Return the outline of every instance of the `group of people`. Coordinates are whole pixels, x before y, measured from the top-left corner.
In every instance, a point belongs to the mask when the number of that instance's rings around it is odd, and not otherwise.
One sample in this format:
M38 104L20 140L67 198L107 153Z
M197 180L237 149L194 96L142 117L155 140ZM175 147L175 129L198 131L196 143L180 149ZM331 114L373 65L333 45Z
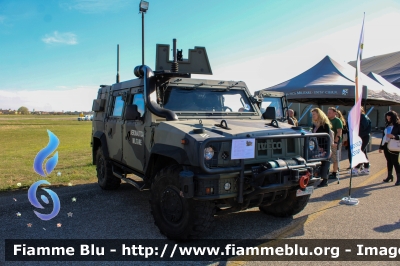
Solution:
M348 139L349 130L345 119L340 111L333 107L329 107L326 115L320 108L315 108L311 110L313 126L311 132L318 133L327 133L333 136L333 144L327 143L318 143L319 148L323 151L331 150L331 155L330 160L322 161L319 174L322 180L318 187L323 187L328 186L328 179L335 179L339 182L339 164L343 141L343 136L347 134ZM393 168L395 169L397 177L396 186L400 186L400 175L399 152L388 150L388 144L391 139L400 140L400 120L399 116L396 112L391 110L385 114L385 126L379 150L379 154L383 152L387 163L387 167L388 175L384 182L389 182L393 181ZM360 126L359 129L359 135L362 140L361 149L365 154L368 161L367 149L370 139L371 129L372 131L371 122L361 106ZM349 168L352 175L366 174L370 174L370 164L367 162L357 165L354 169ZM298 122L294 115L294 111L289 108L288 113L288 123L298 127ZM346 141L345 145L348 150L350 166L351 161L349 141ZM331 162L332 164L332 172L329 174Z
M339 180L339 164L342 145L342 136L344 127L346 127L346 122L343 117L340 111L333 107L329 107L326 115L320 108L315 108L311 110L313 123L312 132L317 133L327 133L333 137L333 144L329 143L319 143L319 148L322 150L326 150L330 149L331 153L330 160L326 160L322 162L319 174L322 178L322 182L317 187L323 187L328 186L328 180L331 161L333 166L332 172L330 176L335 179Z

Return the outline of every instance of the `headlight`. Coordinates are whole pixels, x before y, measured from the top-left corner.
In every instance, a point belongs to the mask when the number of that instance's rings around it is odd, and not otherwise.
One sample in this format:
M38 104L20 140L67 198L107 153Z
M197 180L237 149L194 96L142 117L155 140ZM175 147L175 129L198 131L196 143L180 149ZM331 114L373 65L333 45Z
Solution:
M225 182L224 188L226 191L230 190L231 186L231 185L228 181L226 184Z
M206 160L210 160L212 159L214 155L214 151L212 147L208 147L204 149L204 157Z
M316 145L314 140L310 140L309 143L309 150L312 151L314 150Z

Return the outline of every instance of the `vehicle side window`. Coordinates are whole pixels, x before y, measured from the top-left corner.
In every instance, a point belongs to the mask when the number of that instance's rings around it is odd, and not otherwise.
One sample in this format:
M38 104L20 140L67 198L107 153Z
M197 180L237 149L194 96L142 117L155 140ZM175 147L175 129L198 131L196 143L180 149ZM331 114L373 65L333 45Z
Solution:
M113 107L112 116L117 117L121 117L124 105L124 101L122 97L123 96L118 96L114 98L114 105Z
M141 117L144 117L145 111L144 97L142 93L139 93L134 95L132 103L133 105L137 105L137 109L140 114Z
M283 117L283 111L281 105L281 99L277 98L269 98L265 97L263 100L263 102L261 104L261 112L264 113L267 107L275 107L276 115L277 118L279 118Z

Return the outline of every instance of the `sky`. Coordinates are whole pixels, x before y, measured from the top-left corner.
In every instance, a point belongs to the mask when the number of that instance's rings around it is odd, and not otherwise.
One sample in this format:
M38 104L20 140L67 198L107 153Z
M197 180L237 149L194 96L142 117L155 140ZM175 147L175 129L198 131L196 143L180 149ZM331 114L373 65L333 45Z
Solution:
M243 1L221 0L217 1L171 0L149 0L149 9L145 16L145 64L154 69L156 44L172 44L172 39L176 37L178 49L183 49L183 57L187 58L188 50L200 45L206 48L213 75L192 75L199 78L245 81L251 92L272 86L298 75L314 65L327 55L340 62L356 60L363 15L365 11L365 32L363 58L400 51L400 0L337 0L333 1L313 0L263 0ZM41 111L90 111L100 84L114 84L116 75L116 46L120 44L120 71L121 81L135 78L133 71L134 67L141 64L141 15L139 11L139 0L0 0L0 109L17 109L22 106Z

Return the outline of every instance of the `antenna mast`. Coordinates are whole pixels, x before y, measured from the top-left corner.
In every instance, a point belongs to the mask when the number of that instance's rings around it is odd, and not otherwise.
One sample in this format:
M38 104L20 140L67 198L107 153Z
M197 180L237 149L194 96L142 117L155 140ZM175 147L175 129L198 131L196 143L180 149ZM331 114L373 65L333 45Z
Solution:
M117 72L116 79L116 83L119 83L120 82L119 67L119 43L117 46Z
M177 46L177 41L174 37L173 42L173 61L171 65L171 72L173 72L177 73L179 69L177 59L177 51L176 44Z

